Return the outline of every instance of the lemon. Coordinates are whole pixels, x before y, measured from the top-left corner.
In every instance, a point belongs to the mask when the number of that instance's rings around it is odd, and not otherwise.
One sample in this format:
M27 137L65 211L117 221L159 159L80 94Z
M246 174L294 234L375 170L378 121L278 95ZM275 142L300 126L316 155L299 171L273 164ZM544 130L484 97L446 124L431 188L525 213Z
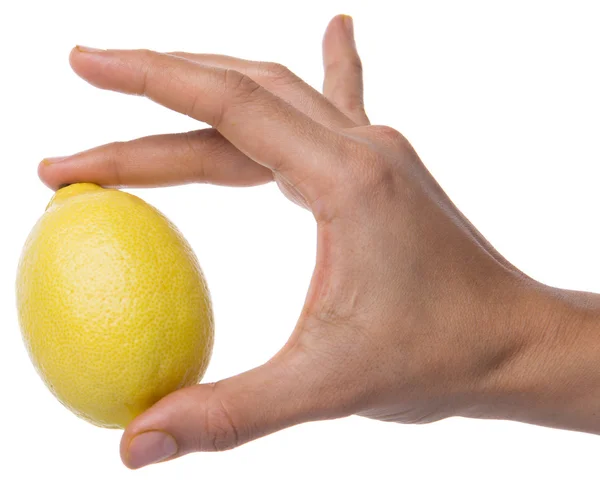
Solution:
M79 416L99 426L121 428L164 396L177 389L197 383L205 372L212 350L214 328L210 297L204 278L193 251L180 233L159 211L135 196L115 189L104 189L94 184L82 183L68 186L57 191L46 210L29 235L23 250L17 274L17 300L20 325L24 341L32 361L45 383L59 401Z

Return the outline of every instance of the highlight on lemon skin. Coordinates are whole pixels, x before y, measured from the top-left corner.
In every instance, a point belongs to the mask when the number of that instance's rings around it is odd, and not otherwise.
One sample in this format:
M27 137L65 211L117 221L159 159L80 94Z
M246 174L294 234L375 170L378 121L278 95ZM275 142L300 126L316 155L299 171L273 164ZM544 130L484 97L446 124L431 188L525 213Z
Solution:
M57 190L52 197L46 207L46 210L61 203L70 198L82 194L103 192L103 188L94 183L76 183L67 185Z
M214 332L212 308L208 288L195 254L180 232L163 214L136 196L114 189L106 189L91 183L79 183L64 187L55 193L45 212L33 228L24 246L17 273L17 302L20 327L30 358L45 384L62 403L77 415L99 426L122 428L161 398L177 389L198 383L206 370L212 351Z

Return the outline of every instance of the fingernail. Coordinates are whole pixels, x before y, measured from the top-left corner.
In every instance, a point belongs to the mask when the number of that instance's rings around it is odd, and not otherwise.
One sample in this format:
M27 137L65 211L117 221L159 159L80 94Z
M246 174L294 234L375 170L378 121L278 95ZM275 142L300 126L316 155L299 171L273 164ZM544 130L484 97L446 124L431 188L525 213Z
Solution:
M353 21L352 17L348 15L344 15L343 18L344 27L345 27L347 34L351 37L355 36L354 35L354 30Z
M128 466L133 469L141 468L147 465L159 462L168 458L176 454L178 450L177 444L174 438L169 434L159 431L148 431L140 434L133 438L128 447Z
M62 156L60 157L53 157L45 158L42 160L42 164L45 165L49 165L57 163L62 161L68 158L68 156Z
M95 53L102 52L106 51L104 49L100 49L89 47L84 46L80 45L76 45L76 49L80 52L85 53Z

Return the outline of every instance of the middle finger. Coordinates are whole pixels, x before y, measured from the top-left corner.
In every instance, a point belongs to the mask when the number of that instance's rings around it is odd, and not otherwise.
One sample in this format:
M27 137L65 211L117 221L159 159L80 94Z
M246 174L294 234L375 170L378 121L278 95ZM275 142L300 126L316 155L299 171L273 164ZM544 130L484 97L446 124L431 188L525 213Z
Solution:
M187 53L185 52L171 52L170 55L176 56L211 67L235 70L246 75L262 86L287 102L317 122L332 128L348 128L355 127L356 123L340 111L335 105L319 92L305 82L284 66L276 63L252 61L223 55Z

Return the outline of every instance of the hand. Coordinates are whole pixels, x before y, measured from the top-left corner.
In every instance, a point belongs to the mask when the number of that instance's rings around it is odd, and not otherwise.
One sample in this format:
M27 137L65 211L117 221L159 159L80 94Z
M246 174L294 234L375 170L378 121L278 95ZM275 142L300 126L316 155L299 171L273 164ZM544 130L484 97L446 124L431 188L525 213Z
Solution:
M558 404L554 398L538 396L554 375L567 381L572 372L563 370L564 377L537 369L540 358L553 371L552 349L557 356L577 344L575 335L557 349L558 334L570 332L559 316L540 316L540 309L559 296L527 277L500 256L455 207L429 173L405 138L390 127L370 125L363 106L361 64L354 43L351 18L340 16L331 21L324 39L324 96L318 93L282 66L214 55L164 54L148 51L91 51L80 47L71 52L72 67L81 77L100 88L141 95L212 126L192 133L157 136L104 146L68 157L41 162L39 175L53 189L65 183L87 181L110 186L154 186L199 182L243 186L275 181L287 197L311 211L318 225L317 261L306 302L294 332L278 354L262 366L226 380L183 389L164 398L126 427L120 450L125 464L132 468L194 452L228 449L294 424L357 414L380 420L413 423L430 422L451 416L502 417L578 428L578 423L551 418ZM566 301L553 301L553 313L565 313ZM537 411L530 415L525 393L538 403Z

